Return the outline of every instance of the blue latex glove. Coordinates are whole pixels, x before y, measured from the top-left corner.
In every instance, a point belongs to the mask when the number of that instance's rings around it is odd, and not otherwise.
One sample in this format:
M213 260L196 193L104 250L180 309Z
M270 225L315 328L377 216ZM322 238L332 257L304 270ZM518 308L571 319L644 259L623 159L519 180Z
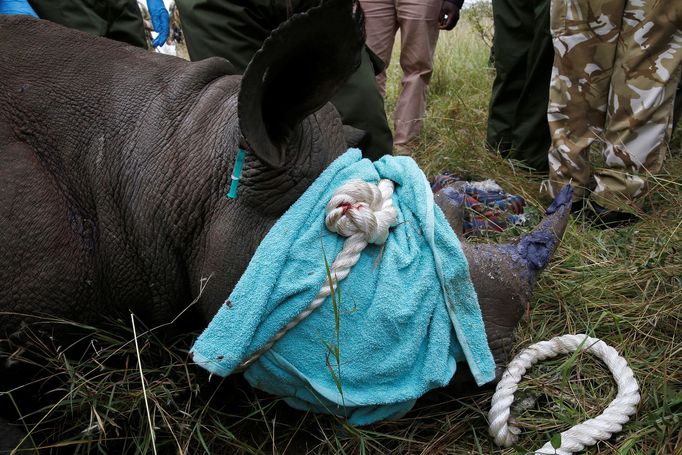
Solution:
M0 0L0 14L11 15L29 15L38 18L38 16L26 0Z
M147 5L148 9L154 29L159 35L153 40L152 45L156 47L162 46L166 41L169 35L170 29L170 19L169 14L164 5L163 0L147 0Z

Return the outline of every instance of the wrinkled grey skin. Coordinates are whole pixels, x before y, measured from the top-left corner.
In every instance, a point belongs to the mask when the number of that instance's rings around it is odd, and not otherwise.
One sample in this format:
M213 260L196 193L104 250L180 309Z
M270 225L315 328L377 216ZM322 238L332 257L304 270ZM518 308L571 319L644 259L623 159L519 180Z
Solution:
M329 0L329 10L308 22L291 20L264 45L243 77L232 76L230 64L218 58L192 63L147 52L25 17L0 17L0 297L0 340L12 334L29 315L47 315L93 325L133 311L150 327L171 321L198 294L204 278L211 277L196 306L199 312L197 328L207 323L240 277L254 251L273 223L327 166L348 147L338 114L326 101L354 68L363 37L346 0ZM498 361L503 362L515 326L528 305L536 271L529 269L525 258L510 247L464 245L482 307L488 335ZM238 146L250 147L236 200L225 198ZM555 237L561 235L561 224L551 220Z
M199 305L205 321L211 317L227 291L236 283L261 239L276 220L332 160L347 149L341 119L327 100L349 71L339 71L318 83L300 75L294 69L278 75L277 64L295 64L297 50L286 44L292 36L271 40L270 50L262 50L253 70L248 70L243 78L231 75L231 66L221 58L192 63L143 51L22 16L0 17L0 212L0 311L45 314L93 324L111 314L133 311L151 325L167 322L198 294L202 278L211 277ZM325 50L314 63L322 68L353 67L363 36L352 29L353 37L340 36L349 57ZM246 159L237 200L225 198L239 144L253 149ZM298 96L298 103L259 104L252 93L279 89L278 85L287 85L289 96ZM16 326L16 318L1 318L0 333L5 334ZM312 29L306 53L313 53L320 39ZM249 137L247 130L266 133L266 138ZM240 100L240 89L252 94Z

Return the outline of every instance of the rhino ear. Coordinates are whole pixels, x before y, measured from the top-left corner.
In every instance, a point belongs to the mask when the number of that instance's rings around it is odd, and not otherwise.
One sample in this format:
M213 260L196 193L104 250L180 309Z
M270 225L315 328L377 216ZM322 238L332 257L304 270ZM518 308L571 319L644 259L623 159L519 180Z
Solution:
M245 140L258 158L269 165L282 168L286 161L286 148L287 138L298 124L307 116L321 108L356 69L360 65L361 53L364 43L364 16L357 0L325 0L318 6L304 13L294 15L272 32L248 65L242 79L238 103L240 127Z

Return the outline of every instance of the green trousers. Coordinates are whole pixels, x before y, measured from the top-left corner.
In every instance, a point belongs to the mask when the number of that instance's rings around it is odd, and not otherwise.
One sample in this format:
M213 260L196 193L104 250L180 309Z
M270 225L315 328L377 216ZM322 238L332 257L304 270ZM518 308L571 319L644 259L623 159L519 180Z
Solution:
M493 0L494 40L494 58L496 74L492 90L487 128L487 143L492 149L500 152L503 156L516 159L539 171L548 170L547 155L550 143L547 115L549 85L554 53L549 22L550 0Z
M239 73L243 72L254 54L269 35L271 31L293 14L304 11L318 4L319 0L176 0L180 15L190 57L194 61L216 56L225 58L231 62ZM369 134L369 144L363 152L364 156L373 159L392 153L392 137L385 113L384 104L375 81L375 61L366 49L363 53L361 65L332 99L332 103L340 113L343 123L365 131Z
M147 48L143 20L136 0L29 0L30 4L40 18L88 33L127 43L138 47Z

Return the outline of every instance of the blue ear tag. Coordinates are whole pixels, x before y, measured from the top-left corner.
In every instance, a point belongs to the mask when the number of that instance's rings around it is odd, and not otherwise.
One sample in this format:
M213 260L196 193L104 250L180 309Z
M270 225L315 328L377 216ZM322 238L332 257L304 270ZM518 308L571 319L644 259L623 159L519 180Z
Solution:
M246 151L240 148L239 149L236 158L234 167L233 172L231 178L231 183L229 191L226 197L234 199L237 197L237 189L239 181L241 176L244 160L246 155Z

